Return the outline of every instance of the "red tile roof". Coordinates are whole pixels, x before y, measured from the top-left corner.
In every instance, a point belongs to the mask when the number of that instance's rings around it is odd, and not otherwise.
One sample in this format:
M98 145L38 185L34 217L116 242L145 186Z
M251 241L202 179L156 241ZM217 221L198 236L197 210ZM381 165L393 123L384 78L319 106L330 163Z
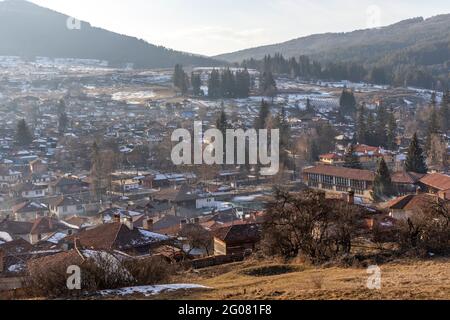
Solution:
M391 178L393 183L406 184L414 184L418 182L418 181L426 175L417 173L410 172L406 172L402 171L404 172L396 172L392 174Z
M425 185L442 191L450 189L450 176L438 173L433 173L435 174L429 174L424 177L419 182Z
M362 170L346 168L342 167L321 165L313 167L304 169L302 173L318 174L346 178L354 180L369 181L374 181L375 177L374 173L368 170Z
M386 208L396 210L409 210L425 208L429 208L433 203L437 203L437 201L442 201L436 196L428 194L421 194L417 195L408 195L394 199L390 201L386 204Z

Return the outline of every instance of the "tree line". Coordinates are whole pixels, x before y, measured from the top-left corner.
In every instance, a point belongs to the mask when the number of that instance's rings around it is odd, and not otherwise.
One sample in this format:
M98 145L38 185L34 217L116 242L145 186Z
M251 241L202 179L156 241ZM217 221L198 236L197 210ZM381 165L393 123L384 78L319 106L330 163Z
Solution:
M203 84L201 74L196 72L192 72L190 78L180 65L176 65L174 69L173 81L173 85L180 90L183 95L188 93L190 89L194 96L206 96L212 99L227 98L245 98L249 97L252 86L251 76L246 68L241 70L233 71L228 68L222 70L214 69L210 73L206 84L208 89L207 95L202 88Z
M383 85L406 86L413 86L431 89L435 89L439 85L443 87L448 83L448 77L443 77L440 75L435 75L427 68L413 64L390 64L387 60L385 63L365 65L357 62L321 62L314 60L307 56L302 55L297 58L286 58L281 54L275 54L274 56L268 55L261 60L249 59L242 62L241 67L255 69L261 72L271 72L278 75L286 75L307 80L314 80L321 79L335 81L348 80L354 82L364 82Z

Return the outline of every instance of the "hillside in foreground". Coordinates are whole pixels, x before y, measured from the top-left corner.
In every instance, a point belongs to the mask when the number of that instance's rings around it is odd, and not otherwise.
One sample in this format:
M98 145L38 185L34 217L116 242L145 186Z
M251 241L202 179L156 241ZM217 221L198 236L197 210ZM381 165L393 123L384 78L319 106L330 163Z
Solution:
M450 258L442 258L427 261L403 260L380 265L382 276L382 290L370 290L366 287L368 276L366 268L345 268L341 267L319 268L309 267L302 264L298 265L281 265L281 269L289 273L274 275L268 275L279 271L280 265L275 262L263 262L251 261L210 268L182 275L179 280L184 282L200 284L212 288L211 290L203 290L179 291L156 296L157 299L234 300L242 299L247 300L276 300L343 299L395 300L402 299L410 300L429 299L437 300L450 299Z

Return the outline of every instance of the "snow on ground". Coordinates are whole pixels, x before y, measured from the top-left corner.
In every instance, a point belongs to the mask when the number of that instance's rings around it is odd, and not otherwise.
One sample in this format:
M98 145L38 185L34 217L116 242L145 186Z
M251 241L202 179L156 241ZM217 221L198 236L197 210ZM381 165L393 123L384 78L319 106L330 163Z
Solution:
M9 242L13 241L13 240L9 233L0 231L0 240L7 242Z
M58 244L59 242L67 236L65 233L57 232L50 236L46 241L54 244Z
M151 241L155 242L162 241L166 241L170 239L169 237L161 234L151 232L143 229L139 229L140 234L148 240Z
M191 284L171 284L169 285L142 286L134 287L129 287L120 289L112 290L104 290L99 292L100 295L105 296L124 296L136 294L142 294L146 296L146 297L160 294L166 292L171 292L179 290L200 289L212 289L201 285Z
M21 272L26 268L24 264L17 264L9 266L8 271L12 273L19 273Z
M154 98L156 96L154 92L155 91L139 91L137 92L117 92L112 95L112 100L117 101L125 101L131 103L136 102L134 103L139 103L139 100L143 100L150 99Z

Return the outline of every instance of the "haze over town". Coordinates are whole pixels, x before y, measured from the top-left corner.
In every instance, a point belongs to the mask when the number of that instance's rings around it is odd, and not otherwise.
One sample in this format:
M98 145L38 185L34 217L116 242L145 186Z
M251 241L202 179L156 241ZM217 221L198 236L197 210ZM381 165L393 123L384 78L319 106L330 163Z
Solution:
M211 1L203 0L184 1L180 0L117 0L113 1L103 0L92 1L86 0L33 0L32 2L89 22L96 26L120 33L139 37L149 42L178 50L211 56L262 45L277 43L308 35L329 32L346 32L369 27L388 25L409 18L421 16L427 17L450 12L448 2L444 0L421 1L417 0L402 0L398 1L378 0L349 1L329 0L320 1L302 0L244 0L237 3L225 0ZM374 26L370 21L374 6L380 10L380 18Z
M0 2L0 299L78 299L82 300L121 299L263 300L342 299L450 299L450 16L446 1L297 1L289 0L239 1L94 1L6 0ZM269 302L265 308L241 310L256 315L272 315ZM182 312L195 312L186 305Z

